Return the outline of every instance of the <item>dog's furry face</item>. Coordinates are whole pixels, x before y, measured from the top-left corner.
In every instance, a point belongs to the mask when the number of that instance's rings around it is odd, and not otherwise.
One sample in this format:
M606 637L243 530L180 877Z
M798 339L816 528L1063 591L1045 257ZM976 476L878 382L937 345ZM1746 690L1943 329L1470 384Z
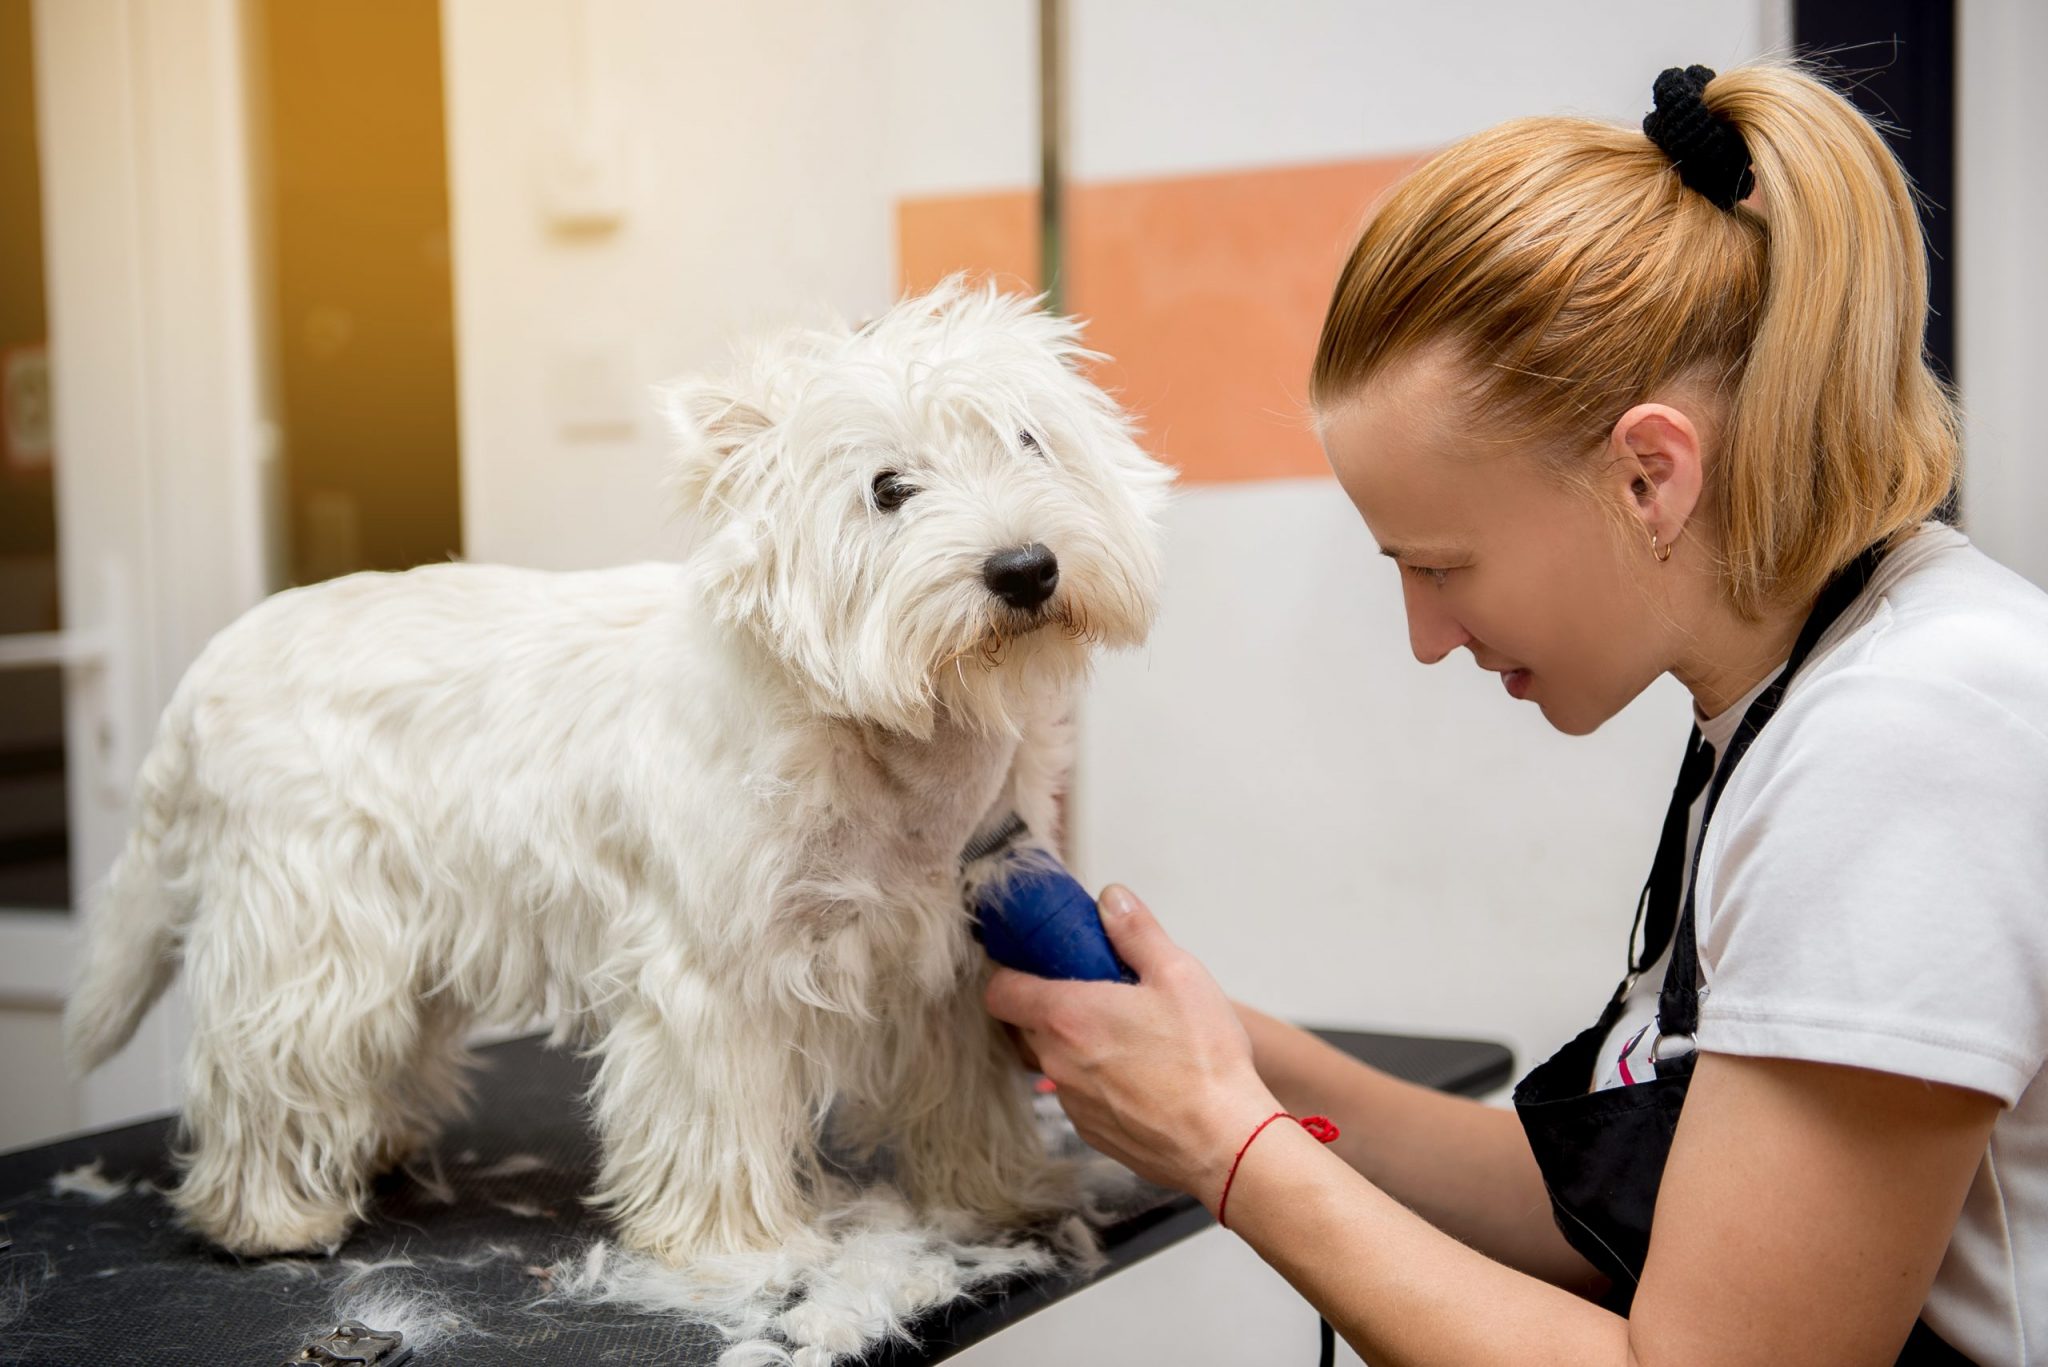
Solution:
M680 382L665 391L665 410L681 441L679 483L705 534L695 562L720 619L753 631L802 681L818 711L928 736L940 710L978 727L1013 731L1029 698L1076 683L1093 644L1137 645L1154 618L1160 570L1157 519L1172 475L1135 445L1126 416L1080 369L1088 358L1075 323L1041 312L1030 299L964 287L956 278L858 328L793 332L758 349L730 377Z

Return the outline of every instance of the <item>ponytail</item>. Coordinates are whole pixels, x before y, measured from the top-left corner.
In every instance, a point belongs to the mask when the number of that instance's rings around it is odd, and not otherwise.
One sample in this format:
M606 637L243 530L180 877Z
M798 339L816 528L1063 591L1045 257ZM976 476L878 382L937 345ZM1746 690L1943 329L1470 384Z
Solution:
M1955 407L1923 355L1928 286L1926 254L1911 189L1893 154L1875 129L1841 94L1795 68L1756 65L1730 72L1707 87L1706 105L1738 127L1749 146L1766 228L1766 276L1760 316L1730 413L1721 459L1722 540L1738 602L1806 599L1863 547L1917 525L1944 501L1955 477L1959 448Z

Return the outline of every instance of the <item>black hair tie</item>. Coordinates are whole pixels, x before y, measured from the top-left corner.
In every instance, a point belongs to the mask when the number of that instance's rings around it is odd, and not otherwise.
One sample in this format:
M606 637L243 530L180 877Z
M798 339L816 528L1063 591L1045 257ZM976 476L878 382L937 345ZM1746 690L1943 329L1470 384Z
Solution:
M1717 74L1704 66L1665 69L1653 84L1654 109L1642 121L1643 132L1669 157L1684 183L1724 210L1731 210L1754 189L1748 146L1734 122L1709 110L1704 101L1704 88Z

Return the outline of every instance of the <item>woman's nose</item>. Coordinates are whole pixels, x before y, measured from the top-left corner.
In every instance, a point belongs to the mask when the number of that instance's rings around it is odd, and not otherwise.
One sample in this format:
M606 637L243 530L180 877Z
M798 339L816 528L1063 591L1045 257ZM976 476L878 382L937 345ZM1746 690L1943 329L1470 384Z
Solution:
M1417 660L1426 665L1437 663L1458 647L1466 644L1472 639L1452 614L1445 610L1440 601L1440 590L1426 584L1416 585L1410 584L1404 595L1412 650Z

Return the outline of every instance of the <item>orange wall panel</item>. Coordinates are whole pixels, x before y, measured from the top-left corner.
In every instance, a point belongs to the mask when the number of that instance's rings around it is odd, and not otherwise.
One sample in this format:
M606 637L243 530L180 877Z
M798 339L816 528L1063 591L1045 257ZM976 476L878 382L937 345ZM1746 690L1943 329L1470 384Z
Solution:
M971 195L904 200L897 206L897 235L899 286L905 291L927 289L954 271L966 271L978 277L992 277L1007 289L1036 291L1039 273L1038 198L1036 191L1002 191Z
M1149 447L1197 483L1323 475L1327 470L1306 418L1306 379L1321 321L1338 270L1370 206L1420 155L1325 165L1075 186L1068 191L1066 306L1089 322L1089 343L1113 357L1100 376L1138 416ZM924 288L954 269L977 270L1025 287L1036 278L1036 193L999 193L904 201L897 214L903 288Z

